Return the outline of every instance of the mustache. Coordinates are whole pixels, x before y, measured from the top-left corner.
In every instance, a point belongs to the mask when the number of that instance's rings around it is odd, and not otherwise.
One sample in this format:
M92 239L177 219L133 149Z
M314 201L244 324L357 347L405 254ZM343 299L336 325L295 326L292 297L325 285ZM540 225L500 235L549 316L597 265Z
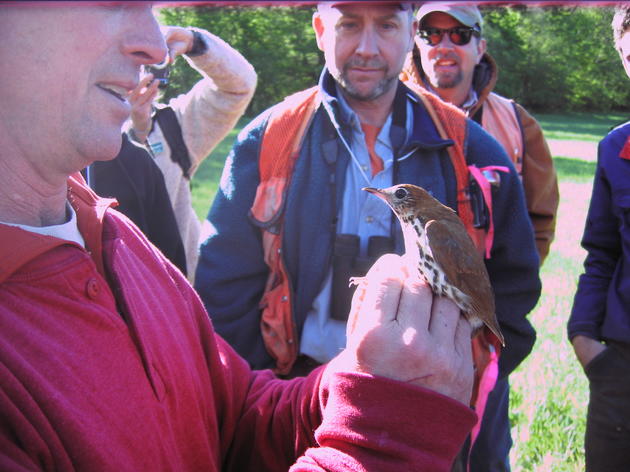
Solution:
M458 64L459 64L459 58L457 55L450 53L446 53L448 54L439 54L432 58L433 61L447 60L451 60Z
M365 60L360 58L352 58L345 64L344 69L348 70L350 68L357 67L361 68L380 69L386 69L387 65L384 62L377 58L369 59Z

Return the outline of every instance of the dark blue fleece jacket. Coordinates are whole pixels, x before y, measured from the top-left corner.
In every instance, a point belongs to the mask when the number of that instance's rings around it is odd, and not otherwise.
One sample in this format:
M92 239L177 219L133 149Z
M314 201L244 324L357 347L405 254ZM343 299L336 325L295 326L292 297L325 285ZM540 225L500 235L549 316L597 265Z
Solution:
M584 265L585 271L580 277L568 326L569 339L579 334L598 340L612 340L630 343L630 121L610 132L600 143L598 149L598 160L588 215L581 245L588 251Z
M212 233L202 245L195 286L206 306L217 332L256 368L274 367L273 361L265 349L260 330L260 310L258 306L269 271L264 261L260 229L248 217L259 180L258 160L261 140L270 113L268 109L242 130L226 162L219 190L207 217ZM331 107L342 133L348 132L340 116L332 77L325 70L319 82L324 98L307 131L290 185L284 216L283 254L291 279L293 294L293 314L299 340L304 321L330 267L334 232L335 195L339 205L343 192L344 174L351 157L338 137L324 106ZM465 148L467 162L479 166L499 165L509 167L512 172L502 175L500 187L492 192L495 235L492 257L486 263L495 293L497 315L507 343L500 361L500 376L506 376L528 355L535 341L535 332L526 317L540 296L539 264L532 228L528 217L521 183L503 148L475 122L467 120L467 140ZM396 158L416 149L412 156L395 163L394 183L410 183L424 187L447 206L456 207L456 180L447 149L453 142L441 139L424 106L411 91L399 82L390 135ZM409 100L413 105L413 132L408 137L404 125L405 106L399 105ZM399 255L403 252L402 232L397 227L396 246Z

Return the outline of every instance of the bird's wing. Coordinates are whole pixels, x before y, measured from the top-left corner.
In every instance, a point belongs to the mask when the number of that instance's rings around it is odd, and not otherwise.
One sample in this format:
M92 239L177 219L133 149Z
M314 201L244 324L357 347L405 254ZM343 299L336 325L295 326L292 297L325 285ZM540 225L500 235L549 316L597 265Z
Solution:
M488 296L494 303L492 290L484 262L476 247L468 235L464 226L458 218L428 221L425 228L435 261L443 269L448 281L465 293L470 294L473 290Z

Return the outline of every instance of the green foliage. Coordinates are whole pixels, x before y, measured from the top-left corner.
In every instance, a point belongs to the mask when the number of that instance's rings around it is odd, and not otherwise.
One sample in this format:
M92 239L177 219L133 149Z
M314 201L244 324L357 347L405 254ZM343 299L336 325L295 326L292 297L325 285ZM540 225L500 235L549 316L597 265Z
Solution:
M611 28L612 8L577 5L569 6L535 7L518 4L511 6L481 6L485 21L484 34L488 42L488 49L499 65L499 78L496 91L536 111L565 112L569 110L623 110L630 101L630 87L613 45ZM323 56L317 48L311 25L312 6L241 6L192 6L160 9L160 19L163 24L197 26L215 33L237 49L253 64L258 74L258 89L246 114L253 116L290 94L315 84L323 65ZM179 59L174 66L171 86L166 94L166 99L189 89L200 76Z
M313 7L232 7L201 6L201 7L181 7L161 10L160 15L162 24L196 26L205 29L219 36L240 52L254 67L258 75L258 85L256 93L246 113L250 115L256 115L273 104L280 101L286 96L315 84L323 66L323 60L316 46L314 33L311 26ZM174 68L172 94L189 89L198 78L198 74L185 64L179 63Z
M498 62L500 75L496 91L514 99L531 109L564 112L568 110L624 110L630 98L630 89L618 55L613 46L611 28L612 8L575 6L531 8L521 5L510 8L505 7L484 9L485 29L489 52Z

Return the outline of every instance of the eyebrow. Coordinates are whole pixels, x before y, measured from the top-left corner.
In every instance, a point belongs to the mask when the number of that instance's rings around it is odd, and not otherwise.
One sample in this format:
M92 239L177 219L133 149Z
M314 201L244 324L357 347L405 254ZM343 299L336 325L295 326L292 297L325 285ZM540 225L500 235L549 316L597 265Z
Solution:
M391 13L393 14L388 14L377 17L376 19L379 20L384 21L382 20L398 19L398 17L397 13ZM342 14L342 18L345 17L354 19L358 19L362 17L358 14L354 13L344 13L343 10L339 10Z

